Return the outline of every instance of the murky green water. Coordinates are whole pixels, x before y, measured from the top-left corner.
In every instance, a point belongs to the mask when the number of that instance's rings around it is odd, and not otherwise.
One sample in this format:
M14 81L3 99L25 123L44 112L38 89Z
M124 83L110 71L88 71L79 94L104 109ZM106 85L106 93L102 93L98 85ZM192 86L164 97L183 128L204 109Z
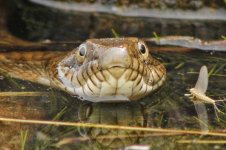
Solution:
M159 59L165 64L167 71L167 79L163 87L153 94L137 102L119 103L93 103L82 101L63 92L52 88L25 81L14 79L0 74L0 93L5 92L46 92L48 95L34 96L26 96L20 97L14 96L0 97L0 117L37 120L51 120L67 122L84 123L89 123L101 125L116 125L120 126L170 129L181 129L186 131L193 130L201 130L202 121L198 117L193 102L183 95L191 88L195 86L201 66L206 65L209 71L209 86L206 94L212 98L217 99L221 99L226 98L226 53L214 52L207 52L195 50L188 52L166 52L156 51L152 52L154 56ZM145 145L152 149L211 149L225 149L226 138L222 136L176 133L174 131L162 132L116 129L105 128L62 126L0 122L0 149L8 148L15 149L21 149L21 140L26 143L25 149L67 149L65 150L74 149L118 149L133 145ZM47 23L39 26L31 26L27 29L27 24L14 24L22 15L22 20L34 25L38 22L43 21L43 18L34 20L33 16L38 9L34 9L35 13L20 12L15 18L8 19L8 26L11 32L25 39L44 40L48 38L60 41L63 39L84 39L88 37L101 37L101 33L112 36L111 29L116 27L106 23L106 30L105 34L101 25L105 24L107 14L100 15L88 16L90 22L89 26L84 26L85 22L80 22L77 29L71 27L76 22L70 22L73 17L69 15L64 21L58 19L63 18L66 14L59 14L57 21L61 23L59 26L61 30L57 33L56 25L51 22L53 20L53 14ZM225 133L226 123L226 115L218 112L219 119L216 118L213 105L209 104L205 104L208 116L208 129ZM134 35L145 36L150 35L154 27L158 31L164 32L166 27L158 29L158 18L154 25L152 24L153 18L151 19L144 26L135 22L129 27L134 31L128 32L128 35ZM2 46L0 50L16 50L30 49L35 50L35 47L25 47ZM54 50L67 49L65 41L57 45L56 43L51 45ZM224 30L219 28L217 35L211 32L208 38L218 38ZM226 103L219 102L219 109L226 114ZM125 24L129 24L131 18L124 20L126 18L120 17ZM207 34L206 29L200 32L204 38ZM34 12L33 9L25 9L21 6L19 9L27 10L27 12ZM129 29L125 25L122 30L127 33L125 29ZM196 29L192 35L199 35ZM182 33L183 36L186 32L190 34L190 29ZM49 49L45 45L38 48ZM79 14L80 21L84 14ZM9 16L15 15L15 11L13 11ZM28 136L24 140L26 130ZM141 26L142 33L138 32ZM74 43L68 47L74 47ZM119 18L116 16L111 16L114 18ZM221 28L224 23L220 23ZM178 24L178 21L172 24ZM99 20L100 16L104 17Z

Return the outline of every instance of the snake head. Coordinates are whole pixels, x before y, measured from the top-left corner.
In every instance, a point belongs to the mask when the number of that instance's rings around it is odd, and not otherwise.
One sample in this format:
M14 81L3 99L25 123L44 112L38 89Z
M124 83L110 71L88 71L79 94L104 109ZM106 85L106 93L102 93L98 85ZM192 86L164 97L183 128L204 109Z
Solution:
M88 40L75 49L59 63L57 69L59 78L66 88L68 92L79 96L86 100L97 102L98 101L124 101L137 100L156 90L156 89L162 85L165 79L166 73L165 67L157 60L150 55L148 48L145 43L137 38L108 38L104 39L92 39Z

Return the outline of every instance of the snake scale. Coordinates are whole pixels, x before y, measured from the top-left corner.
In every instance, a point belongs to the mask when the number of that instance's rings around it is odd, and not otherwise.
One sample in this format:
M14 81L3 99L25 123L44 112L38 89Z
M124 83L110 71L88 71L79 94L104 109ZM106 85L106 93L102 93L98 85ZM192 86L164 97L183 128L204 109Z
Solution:
M82 99L94 102L105 101L128 101L137 100L145 96L159 88L162 85L166 78L166 70L163 64L151 56L147 47L143 41L137 38L131 38L113 38L93 39L89 39L76 48L69 52L44 51L18 52L0 52L0 71L3 73L15 78L26 80L54 87L65 91L73 95L76 95Z

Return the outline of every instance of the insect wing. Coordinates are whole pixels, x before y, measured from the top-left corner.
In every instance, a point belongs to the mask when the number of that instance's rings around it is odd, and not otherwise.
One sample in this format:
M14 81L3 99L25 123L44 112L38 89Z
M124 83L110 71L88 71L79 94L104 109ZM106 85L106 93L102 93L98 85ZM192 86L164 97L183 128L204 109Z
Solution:
M200 125L201 130L207 132L208 130L208 117L206 107L203 103L194 102L195 109L197 113Z
M196 90L203 94L205 93L208 87L208 71L206 66L202 66L200 70L199 76L197 81L195 87Z

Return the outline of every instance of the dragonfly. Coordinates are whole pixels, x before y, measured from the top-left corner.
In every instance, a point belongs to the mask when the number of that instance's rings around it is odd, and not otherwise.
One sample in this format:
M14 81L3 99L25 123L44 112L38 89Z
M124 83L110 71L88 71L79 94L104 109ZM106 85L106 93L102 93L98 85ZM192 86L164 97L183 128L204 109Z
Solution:
M208 70L206 66L202 66L200 70L198 79L194 88L189 89L190 94L185 94L185 96L189 97L189 98L193 103L194 101L194 105L199 118L203 121L201 128L204 130L208 130L207 125L208 127L208 117L205 105L204 105L205 103L210 104L211 104L214 106L214 110L217 118L219 121L218 113L222 113L225 114L216 106L218 105L220 105L216 103L222 101L226 101L225 99L223 100L215 100L210 97L206 95L206 93L208 86Z

